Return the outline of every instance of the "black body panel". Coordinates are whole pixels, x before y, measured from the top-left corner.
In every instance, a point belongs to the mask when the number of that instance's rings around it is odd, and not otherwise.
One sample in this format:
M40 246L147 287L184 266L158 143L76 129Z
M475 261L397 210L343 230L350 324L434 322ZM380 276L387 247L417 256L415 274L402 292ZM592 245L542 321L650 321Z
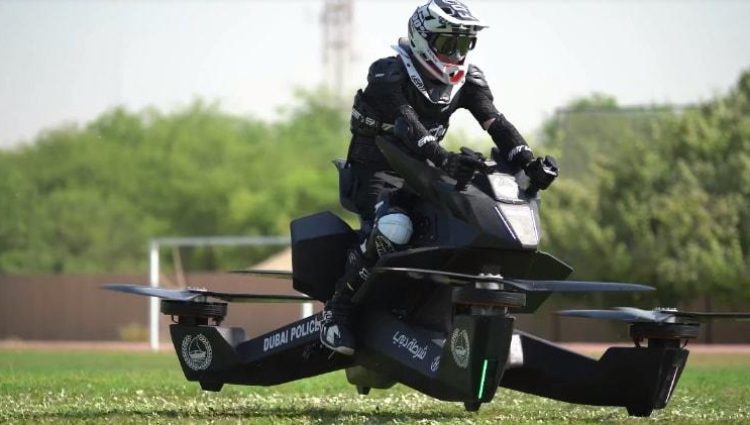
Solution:
M324 212L294 220L290 223L292 243L293 288L322 302L329 300L332 294L335 282L343 273L347 249L355 244L357 237L356 233L342 220L330 212Z
M210 326L171 325L169 330L184 373L188 380L211 384L275 385L344 368L352 365L352 359L344 356L332 356L330 351L322 347L319 341L319 316L317 315L296 322L255 338L244 341L244 331L237 328L225 328ZM196 350L190 350L192 344L207 354L195 361L191 359ZM197 344L192 341L203 336Z
M437 239L429 241L430 246L440 245L467 246L500 249L534 249L536 245L529 247L524 246L515 236L504 220L497 206L497 201L471 184L461 191L455 189L456 181L438 169L405 153L393 143L385 139L378 139L378 146L398 174L404 177L408 188L420 196L422 202L414 208L416 214L438 223L435 227ZM420 232L416 231L412 243L415 247L421 245Z
M358 334L367 336L363 340L363 347L357 353L355 358L357 363L433 397L450 401L488 401L493 398L503 371L502 365L506 363L514 318L502 315L486 316L461 315L456 317L452 328L447 332L436 332L404 321L385 313L374 311L368 313Z
M519 331L520 344L523 359L522 364L510 365L500 383L503 387L572 403L609 406L623 406L635 412L648 412L665 407L682 373L689 353L679 346L679 340L647 348L628 348L616 347L608 349L598 361L562 348L540 338Z

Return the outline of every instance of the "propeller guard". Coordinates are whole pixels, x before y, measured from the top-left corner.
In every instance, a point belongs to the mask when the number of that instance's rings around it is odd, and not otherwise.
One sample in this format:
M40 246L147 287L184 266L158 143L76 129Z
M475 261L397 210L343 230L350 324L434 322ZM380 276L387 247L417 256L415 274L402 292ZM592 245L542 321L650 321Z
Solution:
M643 340L647 340L651 346L653 342L668 340L676 340L678 341L694 339L698 337L700 329L700 323L676 323L654 322L637 322L629 325L629 334L638 347Z
M183 301L163 299L160 302L160 310L162 314L171 316L174 323L185 325L208 325L210 320L214 321L215 326L219 326L223 321L227 314L227 303L194 301Z

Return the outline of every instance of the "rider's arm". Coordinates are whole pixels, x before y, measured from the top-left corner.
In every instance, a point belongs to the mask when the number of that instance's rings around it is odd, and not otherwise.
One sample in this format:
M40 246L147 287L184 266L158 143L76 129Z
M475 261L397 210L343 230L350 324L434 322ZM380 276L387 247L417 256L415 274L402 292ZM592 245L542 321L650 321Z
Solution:
M435 136L429 133L421 123L415 110L408 104L403 104L398 107L397 116L395 120L394 134L414 153L423 158L428 159L434 164L441 167L445 164L448 156L448 152L440 146Z
M515 127L497 109L494 104L494 99L483 73L478 67L470 65L468 71L461 101L464 108L468 109L484 129L490 134L502 157L519 170L533 160L533 154L525 140Z

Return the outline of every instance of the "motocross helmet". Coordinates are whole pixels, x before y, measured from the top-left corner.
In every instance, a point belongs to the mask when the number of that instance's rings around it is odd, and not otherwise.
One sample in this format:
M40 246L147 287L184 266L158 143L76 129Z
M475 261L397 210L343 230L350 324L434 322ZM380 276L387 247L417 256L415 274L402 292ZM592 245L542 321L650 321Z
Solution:
M477 33L487 26L471 14L467 6L459 0L431 0L428 4L418 7L410 18L408 28L408 37L413 55L423 68L434 78L446 84L454 85L463 83L468 64L465 63L467 53L475 47Z

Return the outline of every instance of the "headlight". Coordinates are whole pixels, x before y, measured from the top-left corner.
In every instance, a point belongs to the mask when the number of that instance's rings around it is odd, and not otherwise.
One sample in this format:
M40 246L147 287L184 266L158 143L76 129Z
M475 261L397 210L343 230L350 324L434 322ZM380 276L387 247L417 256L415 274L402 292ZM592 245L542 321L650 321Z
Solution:
M503 219L522 245L526 247L536 246L539 242L539 235L534 212L528 204L510 204L498 203L499 211Z

